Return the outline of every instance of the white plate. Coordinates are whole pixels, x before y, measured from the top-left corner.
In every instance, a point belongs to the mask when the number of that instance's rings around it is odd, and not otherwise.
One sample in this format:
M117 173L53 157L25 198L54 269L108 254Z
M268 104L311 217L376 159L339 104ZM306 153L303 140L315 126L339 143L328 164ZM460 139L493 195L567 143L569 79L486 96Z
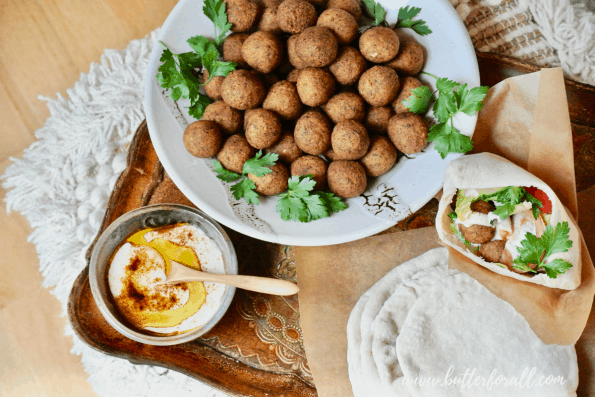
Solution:
M370 181L368 189L363 196L347 200L348 209L331 217L304 224L282 220L276 210L276 197L262 198L259 206L247 205L244 200L237 201L229 194L229 186L216 178L211 166L212 160L194 158L185 149L182 138L185 126L194 120L186 112L187 102L174 103L158 84L155 78L163 49L160 45L155 45L148 69L145 98L147 120L151 138L159 159L175 184L196 206L221 223L237 231L255 238L281 244L304 246L314 246L344 243L373 235L390 227L422 207L441 189L445 168L448 162L462 155L450 153L444 161L431 144L422 152L410 158L403 157L389 173ZM412 0L406 4L423 9L417 18L425 20L434 33L421 37L407 29L403 29L427 49L427 58L424 71L476 87L480 82L476 56L466 28L448 0ZM181 0L170 14L159 33L159 38L175 53L191 51L186 39L195 35L213 36L213 23L202 13L202 0ZM458 113L453 124L465 135L472 136L477 118ZM381 0L388 13L387 21L396 22L400 2ZM435 87L434 78L421 79Z

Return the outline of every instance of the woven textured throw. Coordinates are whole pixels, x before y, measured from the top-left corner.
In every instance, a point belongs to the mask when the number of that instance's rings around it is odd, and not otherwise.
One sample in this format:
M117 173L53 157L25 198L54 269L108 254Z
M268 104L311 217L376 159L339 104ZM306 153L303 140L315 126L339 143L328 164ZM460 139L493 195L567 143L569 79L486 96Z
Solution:
M51 114L43 127L36 132L37 141L24 152L22 159L15 159L2 177L4 188L9 190L6 196L7 209L22 212L34 230L29 239L36 245L45 287L52 288L52 292L62 304L64 315L72 283L86 264L83 254L99 230L111 189L126 164L126 151L134 132L144 117L144 80L149 59L156 35L154 31L149 37L131 42L124 51L106 50L99 64L92 64L88 74L83 74L73 88L67 90L68 98L58 95L56 99L40 98L47 101ZM476 49L505 54L545 66L562 66L568 77L595 85L595 16L580 5L573 5L567 0L471 0L467 1L451 0L468 29ZM224 396L224 394L182 374L157 367L134 365L124 360L107 356L88 347L75 337L71 328L67 325L66 334L73 335L74 345L72 352L81 355L84 368L89 374L89 381L98 395L114 397L155 396Z

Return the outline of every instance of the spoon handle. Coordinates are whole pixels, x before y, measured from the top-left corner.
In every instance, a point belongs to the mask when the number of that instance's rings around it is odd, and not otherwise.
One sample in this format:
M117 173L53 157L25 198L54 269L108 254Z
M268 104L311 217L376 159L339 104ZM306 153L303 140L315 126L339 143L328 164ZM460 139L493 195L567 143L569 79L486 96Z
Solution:
M262 277L238 275L218 274L202 272L184 266L175 264L177 265L172 266L171 272L168 277L166 283L188 282L199 281L220 283L251 291L274 295L287 296L297 294L300 288L294 283L290 281Z

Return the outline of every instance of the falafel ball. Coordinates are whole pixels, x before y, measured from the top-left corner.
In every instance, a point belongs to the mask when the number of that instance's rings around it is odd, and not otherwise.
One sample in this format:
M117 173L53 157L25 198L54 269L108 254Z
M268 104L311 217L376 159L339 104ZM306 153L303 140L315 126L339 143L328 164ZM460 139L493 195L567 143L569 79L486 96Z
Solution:
M371 107L368 112L365 121L365 125L369 132L382 135L387 135L388 127L390 119L395 115L395 113L392 108L388 106L382 107Z
M332 125L326 116L319 111L311 110L301 116L296 125L294 132L294 139L299 148L306 153L313 155L318 155L323 153L331 147L331 141Z
M286 80L294 84L297 84L298 78L301 71L301 69L296 69L298 68L294 69L289 73Z
M239 131L243 122L243 113L233 108L223 101L218 101L208 105L203 114L203 120L207 120L215 122L220 128L222 133L229 135L233 134Z
M297 40L295 49L298 56L307 66L314 67L324 67L330 65L336 58L338 51L337 39L331 30L323 27L314 26L306 29L300 34Z
M239 134L235 134L227 138L217 156L217 158L224 168L233 172L240 174L242 173L244 163L255 155L255 149L249 145L244 136Z
M420 44L413 40L401 40L399 48L399 52L395 58L385 64L386 66L391 67L401 74L410 76L417 75L422 69L424 62L424 48Z
M330 71L341 85L351 85L357 82L366 69L367 65L365 59L358 50L353 47L345 46L340 49L336 58L329 68Z
M359 25L353 16L346 11L341 9L326 9L319 17L316 26L326 28L330 30L334 33L338 43L341 44L349 44L355 39L358 33Z
M500 259L505 248L506 241L502 240L497 240L493 241L490 241L481 245L479 249L479 255L489 262L496 263L500 262Z
M281 194L288 189L288 179L290 178L290 174L287 168L284 164L279 163L269 168L273 171L272 172L261 177L258 177L253 174L249 173L248 178L253 181L256 186L255 190L258 194L269 196Z
M358 196L364 193L367 187L367 179L365 171L363 167L359 162L353 161L338 160L330 163L327 173L327 180L330 191L341 198L350 198Z
M280 138L282 131L281 123L278 116L269 110L261 109L253 109L246 119L245 128L245 135L248 142L251 146L257 149L264 149L271 146Z
M391 140L398 150L406 154L414 154L420 152L427 145L428 131L428 127L421 116L411 113L402 113L394 116L390 119L388 129L388 134Z
M316 68L305 68L300 73L297 83L297 89L301 102L308 106L314 107L322 105L328 102L332 96L335 90L335 81L332 75L328 72L322 69Z
M275 112L284 119L291 120L298 118L302 112L302 103L298 94L298 90L294 84L288 81L284 80L273 85L269 91L263 104L263 108Z
M244 110L256 107L263 103L266 95L266 91L262 81L253 74L245 70L234 70L224 79L222 86L222 97L225 102L235 109Z
M242 49L243 43L247 40L250 35L243 33L231 33L225 40L223 46L223 56L224 60L228 62L232 62L236 63L240 67L248 67L248 63L244 59L242 53Z
M287 52L290 63L297 69L302 69L307 67L307 65L298 55L296 49L297 40L299 39L299 35L292 35L287 41Z
M251 30L255 25L259 15L259 9L258 5L248 0L225 0L227 16L228 22L232 24L231 31L236 32L245 32Z
M399 38L393 29L385 27L374 27L363 33L359 42L360 51L365 58L374 63L382 63L390 61L397 56L399 50L400 42Z
M370 142L368 134L364 126L359 122L352 120L346 120L337 124L334 128L331 137L332 150L341 158L345 160L356 160L365 156L369 148Z
M203 85L205 82L204 88L206 93L209 98L215 101L221 100L221 86L225 77L221 76L216 76L211 79L208 83L206 83L209 79L209 74L206 69L203 74Z
M390 140L384 136L375 135L375 136L370 137L370 146L367 154L360 160L368 176L373 177L381 176L389 171L395 163L397 159L397 150Z
M496 209L494 205L490 203L483 200L479 200L471 203L470 206L471 211L476 212L483 214L488 214Z
M242 56L247 63L256 70L262 73L269 73L277 67L278 67L281 62L283 55L283 46L280 40L272 33L264 31L258 31L250 35L249 39L246 39L242 47Z
M281 28L279 26L277 18L278 5L274 5L265 7L262 13L260 20L258 24L258 30L263 31L269 32L274 34L278 34L282 32Z
M185 130L183 136L183 142L185 147L190 154L196 157L203 158L208 158L216 155L221 147L222 141L222 134L217 124L211 121L203 120L192 122Z
M266 153L275 153L279 155L279 160L284 163L288 165L292 163L296 160L304 155L303 151L299 148L295 142L294 135L292 132L286 131L282 133L282 135L278 142L272 146L266 149Z
M331 161L344 160L343 158L333 151L332 146L331 147L330 149L323 153L323 155L327 160Z
M400 83L396 72L391 68L384 66L375 66L364 73L361 77L358 84L358 89L360 94L367 102L373 106L384 106L392 102L398 94Z
M304 0L286 0L278 7L277 14L277 21L282 31L293 34L298 34L302 32L307 28L315 25L318 17L316 10L312 4Z
M491 241L494 236L496 231L495 227L479 225L473 225L469 227L465 227L463 224L459 224L459 229L463 237L468 241L473 244L483 244Z
M422 83L416 78L407 76L400 78L400 82L401 90L400 92L392 104L394 110L397 114L404 113L408 113L409 109L402 104L402 102L408 99L412 94L412 90L422 86Z
M357 94L349 92L343 92L332 97L324 107L325 111L335 124L345 120L353 120L361 122L365 119L365 103L363 98Z
M360 21L362 17L361 1L357 0L328 0L326 8L329 9L341 9L346 11L354 17L356 21Z
M301 176L312 175L312 178L316 183L314 190L322 190L326 184L328 167L326 162L318 156L307 155L302 157L301 157L292 163L290 168L292 176Z

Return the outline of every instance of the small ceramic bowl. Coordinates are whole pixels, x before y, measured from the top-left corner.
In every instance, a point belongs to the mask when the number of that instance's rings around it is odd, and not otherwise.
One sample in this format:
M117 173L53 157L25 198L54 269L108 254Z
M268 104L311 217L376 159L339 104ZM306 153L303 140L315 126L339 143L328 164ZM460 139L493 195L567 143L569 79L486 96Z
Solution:
M103 232L93 249L89 267L89 277L91 291L101 313L112 327L125 336L136 341L151 345L171 345L183 343L193 340L209 331L223 316L229 307L235 292L235 287L227 286L219 307L214 316L204 325L181 334L158 336L145 334L133 329L119 320L120 316L112 300L107 280L108 265L112 254L127 237L138 230L149 227L153 228L180 223L187 223L198 228L214 241L222 252L226 274L237 274L238 268L235 250L226 232L212 219L200 211L187 206L171 204L161 204L144 207L124 214L115 221Z

